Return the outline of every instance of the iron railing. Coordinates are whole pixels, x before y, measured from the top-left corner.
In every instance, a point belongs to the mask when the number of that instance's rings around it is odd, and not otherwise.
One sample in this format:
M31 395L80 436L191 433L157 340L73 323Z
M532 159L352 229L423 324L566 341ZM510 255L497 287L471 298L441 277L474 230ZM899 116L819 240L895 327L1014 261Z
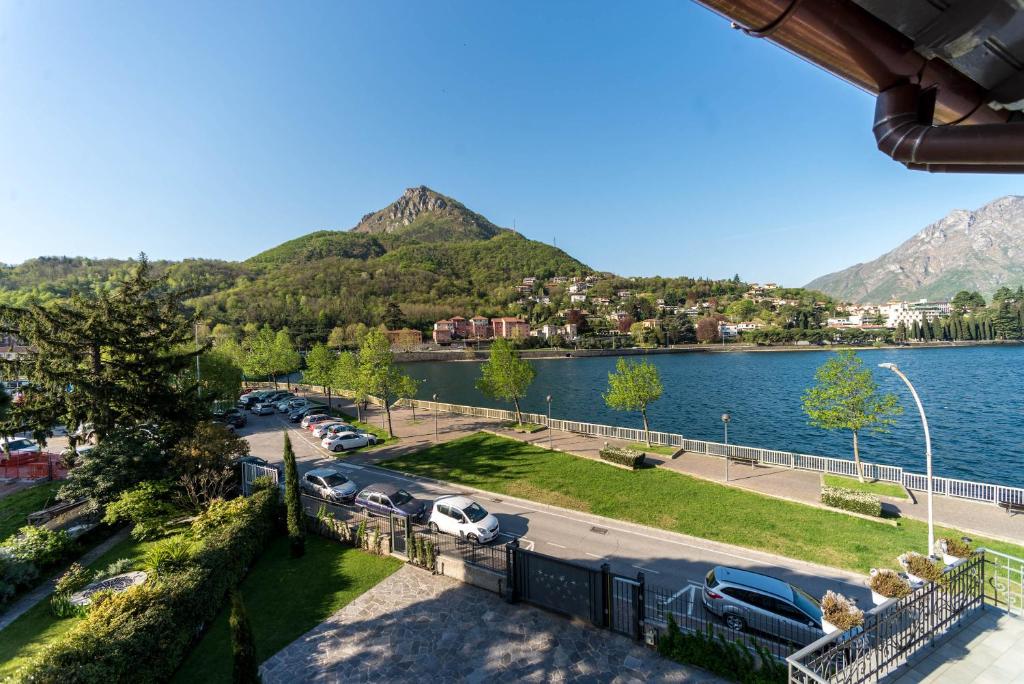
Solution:
M857 684L879 681L902 665L915 654L963 623L984 606L986 555L982 552L972 557L959 561L945 570L942 582L925 584L903 599L889 601L866 614L863 626L844 632L834 632L811 644L787 658L789 666L789 681L801 684Z
M1018 616L1024 616L1024 559L987 549L983 549L985 564L985 599L986 603L1006 612Z
M468 564L484 568L495 572L506 573L506 553L503 545L496 541L488 544L478 543L455 536L439 532L434 532L428 527L416 524L412 526L412 531L415 536L432 542L436 553L456 559Z
M550 424L545 414L523 412L522 417L524 421L547 426L551 429L601 438L616 439L633 442L646 442L648 435L652 444L673 447L692 453L754 461L758 465L781 467L855 477L858 473L856 463L849 459L804 454L685 438L679 434L573 421L552 418ZM954 478L932 477L933 492L951 497L987 503L1024 505L1024 488L976 482ZM513 411L412 399L402 399L395 404L419 409L479 417L503 421L513 421L517 418ZM902 467L861 461L864 476L872 479L900 484L910 490L927 491L927 476L905 471Z

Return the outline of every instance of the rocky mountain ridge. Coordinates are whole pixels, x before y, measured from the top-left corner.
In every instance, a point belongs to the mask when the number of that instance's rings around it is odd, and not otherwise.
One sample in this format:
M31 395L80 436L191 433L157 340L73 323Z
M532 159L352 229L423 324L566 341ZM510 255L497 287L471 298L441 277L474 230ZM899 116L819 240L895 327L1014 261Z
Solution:
M896 248L874 260L817 278L806 285L846 301L880 303L892 299L948 299L961 290L978 291L987 296L1002 286L1016 287L1024 283L1024 197L1011 195L999 198L973 211L958 209L926 227Z

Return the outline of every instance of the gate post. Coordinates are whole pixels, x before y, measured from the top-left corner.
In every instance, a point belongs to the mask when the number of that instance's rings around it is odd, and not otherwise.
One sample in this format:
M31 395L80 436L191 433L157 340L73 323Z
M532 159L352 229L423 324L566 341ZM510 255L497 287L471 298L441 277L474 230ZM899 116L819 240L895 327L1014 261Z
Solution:
M611 624L611 618L610 611L612 602L611 591L611 584L610 565L606 562L600 566L601 576L601 590L600 594L602 603L602 627L609 628Z
M516 566L517 551L519 547L518 539L514 539L505 546L506 556L506 599L508 603L517 603L519 599L518 574Z
M638 571L637 576L637 586L635 612L636 622L634 626L635 630L634 637L638 640L643 639L643 626L645 622L645 576L642 571Z
M404 549L407 559L411 558L412 551L410 548L410 541L413 535L412 528L412 522L409 516L399 516L402 518L404 533L404 543L405 549Z

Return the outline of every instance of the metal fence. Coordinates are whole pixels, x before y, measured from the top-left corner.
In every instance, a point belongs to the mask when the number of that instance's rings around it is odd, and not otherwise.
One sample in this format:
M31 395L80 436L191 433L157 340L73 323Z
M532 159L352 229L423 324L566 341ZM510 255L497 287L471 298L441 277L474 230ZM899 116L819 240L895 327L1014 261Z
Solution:
M253 483L259 478L265 477L269 479L275 487L280 487L282 483L279 471L275 468L252 463L242 463L241 484L242 494L246 496L251 496L253 489Z
M551 418L550 426L546 414L522 413L522 419L527 422L548 426L552 429L595 437L645 443L649 435L652 444L675 447L687 452L749 461L758 465L779 467L857 477L856 463L849 459L804 454L684 438L681 434L652 431L648 433L639 429ZM933 492L947 496L987 503L1024 505L1024 488L999 485L942 477L932 477ZM401 399L396 404L419 409L505 421L513 421L517 418L513 411L411 399ZM864 462L860 464L865 476L872 479L900 484L910 490L927 491L927 479L925 475L905 471L902 467Z
M1024 616L1024 567L1024 559L985 549L984 551L985 599L986 603L1013 615Z
M433 532L429 527L414 524L411 531L415 536L429 541L434 544L435 553L457 559L465 563L500 573L506 573L506 553L503 544L495 542L484 544L467 540L459 537L439 532Z
M924 584L905 598L891 601L866 614L863 626L847 631L830 634L788 657L789 681L801 684L856 684L879 681L905 663L909 658L967 620L984 605L986 560L983 552L947 568L942 582Z

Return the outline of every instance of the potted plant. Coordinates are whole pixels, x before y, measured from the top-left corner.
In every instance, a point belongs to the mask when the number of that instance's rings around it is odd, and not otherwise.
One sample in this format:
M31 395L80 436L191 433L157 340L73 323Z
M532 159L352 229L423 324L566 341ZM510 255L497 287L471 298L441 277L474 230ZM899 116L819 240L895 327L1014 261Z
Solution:
M822 598L821 603L823 631L828 634L838 631L846 631L862 625L864 621L863 611L857 609L853 602L841 594L828 590Z
M916 552L908 552L898 556L898 561L905 570L911 582L921 584L928 582L941 582L943 575L943 567L937 560L930 557L926 557Z
M871 592L874 605L880 605L891 599L904 598L912 592L909 582L898 573L890 569L872 569L868 583Z
M971 543L971 539L964 537L958 540L946 537L936 539L934 551L942 556L944 563L948 566L962 559L968 558L974 553Z

